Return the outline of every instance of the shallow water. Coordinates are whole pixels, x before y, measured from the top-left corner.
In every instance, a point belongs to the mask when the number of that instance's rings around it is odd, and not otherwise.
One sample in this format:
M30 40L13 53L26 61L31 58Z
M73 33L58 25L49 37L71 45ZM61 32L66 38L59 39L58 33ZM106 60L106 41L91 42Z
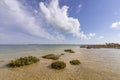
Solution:
M0 46L0 80L120 80L120 50L118 49L82 49L78 46L74 46L50 45L43 46L37 45L24 45L19 46L18 45L14 46ZM11 69L6 67L5 64L6 64L12 59L22 56L26 56L27 55L32 55L36 56L40 58L40 62L28 66L17 68ZM42 59L41 56L47 54L52 53L59 54L64 53L64 49L71 49L75 51L76 53L73 54L65 53L65 55L62 55L60 59L61 60L65 62L66 62L67 65L65 69L61 70L54 70L50 68L50 64L55 60L50 60ZM75 66L69 64L69 61L73 59L78 59L80 60L82 64Z

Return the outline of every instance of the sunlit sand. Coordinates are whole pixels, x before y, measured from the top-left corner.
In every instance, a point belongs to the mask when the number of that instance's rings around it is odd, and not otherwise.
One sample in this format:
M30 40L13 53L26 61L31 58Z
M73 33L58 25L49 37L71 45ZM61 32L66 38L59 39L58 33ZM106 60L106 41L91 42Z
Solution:
M82 54L79 52L80 53L68 54L70 53L65 53L65 55L62 55L59 60L62 61L64 61L66 64L67 65L65 69L59 70L52 69L50 65L53 62L57 60L44 59L40 56L38 56L40 59L40 61L36 63L31 65L25 66L18 68L11 68L5 67L5 66L0 68L0 80L119 80L120 78L119 74L112 72L109 71L109 72L99 69L97 69L101 67L96 66L96 69L94 64L91 64L94 66L92 67L87 66L89 67L85 66L90 64L87 64L87 60L83 60L83 58L80 58L84 56L84 54ZM76 65L76 66L70 64L69 61L73 59L78 59L82 62L81 63L80 65ZM92 57L93 60L94 58L94 56L90 56ZM85 51L82 53L86 53L86 51L82 50ZM89 55L88 52L87 54ZM91 50L90 52L92 52ZM97 65L97 62L96 63Z

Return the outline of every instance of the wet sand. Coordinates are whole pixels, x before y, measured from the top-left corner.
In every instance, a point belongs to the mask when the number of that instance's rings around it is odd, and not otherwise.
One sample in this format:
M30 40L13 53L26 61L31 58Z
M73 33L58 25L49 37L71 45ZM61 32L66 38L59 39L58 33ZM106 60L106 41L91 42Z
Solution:
M59 60L66 62L67 65L65 69L61 70L57 70L51 69L50 64L56 60L42 59L39 55L40 59L40 62L27 66L22 67L18 68L13 68L1 67L0 70L0 80L120 80L120 76L118 74L103 72L105 71L99 71L89 68L84 65L84 63L83 63L79 65L74 66L69 64L69 61L73 59L79 59L81 62L80 57L82 55L75 53L76 54L72 54L66 53L64 56L63 54Z

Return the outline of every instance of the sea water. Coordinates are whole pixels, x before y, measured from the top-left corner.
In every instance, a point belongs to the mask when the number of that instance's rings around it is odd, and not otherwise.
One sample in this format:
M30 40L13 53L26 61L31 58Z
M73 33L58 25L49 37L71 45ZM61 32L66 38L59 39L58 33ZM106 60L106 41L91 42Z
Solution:
M51 63L48 63L44 61L42 62L42 60L40 61L40 65L36 65L34 69L34 67L29 68L31 69L31 73L35 73L31 75L39 75L37 79L37 77L33 78L35 80L39 79L39 78L44 80L48 80L48 78L54 80L54 79L58 80L62 79L60 80L120 80L120 49L90 49L80 48L80 46L72 45L1 45L0 48L0 65L1 65L0 71L2 75L2 79L0 79L1 80L11 80L16 78L12 74L15 71L11 71L11 73L10 72L6 70L7 71L2 70L5 69L2 67L4 64L5 63L10 60L21 56L32 55L34 55L42 59L41 57L42 55L54 53L52 54L59 54L63 53L66 54L62 56L60 60L64 60L67 64L67 66L65 70L64 71L60 71L56 73L56 71L53 71L44 65L46 65L48 66ZM79 59L81 62L82 63L78 66L71 66L68 61L72 59ZM75 53L73 54L69 54L64 52L64 49L71 49L75 51ZM16 75L22 73L23 73L22 70L30 69L28 68L23 69L17 70L16 69L16 74L13 74ZM5 77L7 75L13 76L14 78L11 78L13 77L6 79L8 78L4 77L2 73L5 73ZM19 77L17 78L22 77L21 79L24 79L24 76L20 75L22 76L16 76ZM28 75L28 70L23 74ZM28 77L25 79L29 79L32 80L32 77ZM35 72L35 70L38 71L40 72ZM46 76L41 76L44 74ZM49 62L51 60L47 61ZM40 68L42 67L43 69ZM33 72L32 70L33 68ZM45 72L46 71L48 72ZM39 77L40 76L42 77ZM62 76L64 77L61 77Z

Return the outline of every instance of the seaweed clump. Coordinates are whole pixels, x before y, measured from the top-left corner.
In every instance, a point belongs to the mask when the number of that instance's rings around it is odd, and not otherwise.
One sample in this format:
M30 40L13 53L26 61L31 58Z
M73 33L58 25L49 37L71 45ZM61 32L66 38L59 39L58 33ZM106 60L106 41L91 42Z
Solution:
M52 68L54 69L61 70L59 69L64 69L66 67L66 63L65 63L62 61L55 61L57 62L53 62L51 65Z
M49 54L46 55L41 57L43 58L55 60L59 59L61 55Z
M61 55L66 55L63 53L61 53Z
M71 60L70 63L72 65L78 65L82 63L78 60Z
M29 57L22 57L15 60L11 60L11 62L7 65L10 67L18 67L26 65L28 65L38 62L40 60L36 57L32 56L27 56Z
M63 51L71 53L76 53L72 50L70 49L66 49Z

